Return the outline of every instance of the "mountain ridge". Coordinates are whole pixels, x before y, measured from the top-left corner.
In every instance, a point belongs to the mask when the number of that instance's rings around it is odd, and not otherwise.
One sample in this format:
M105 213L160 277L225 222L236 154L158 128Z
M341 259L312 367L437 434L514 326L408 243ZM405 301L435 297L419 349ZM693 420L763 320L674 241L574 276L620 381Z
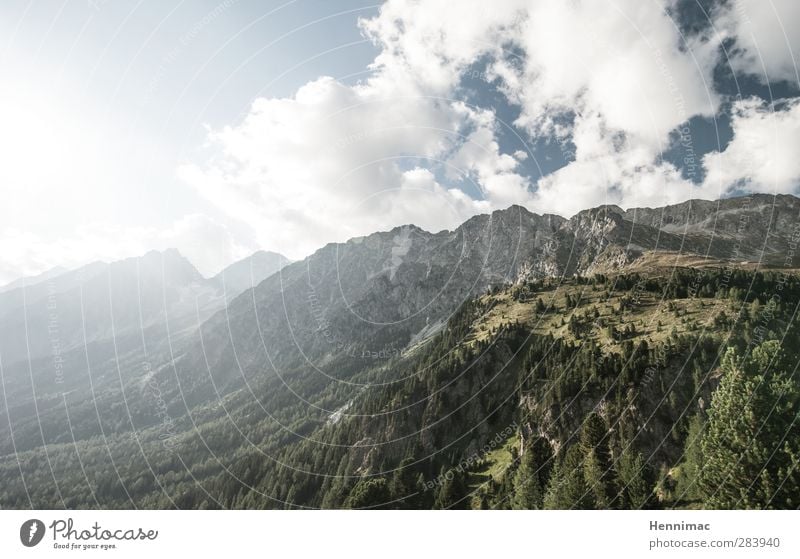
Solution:
M728 212L741 208L749 227L738 235L717 235L714 229L695 230L691 235L680 235L647 222L626 220L625 215L643 214L643 209L624 210L611 204L583 210L568 219L554 214L536 214L519 205L471 217L454 230L431 233L410 224L337 243L329 243L306 258L290 264L254 288L253 292L234 298L224 311L211 316L199 329L205 345L216 348L212 355L204 355L198 343L177 366L185 377L200 369L226 391L247 382L248 377L287 368L314 369L339 357L342 352L349 355L404 349L414 340L416 344L432 324L445 323L461 303L495 286L512 285L537 279L628 272L652 268L661 259L664 266L690 260L695 267L760 260L764 266L785 266L784 246L790 246L795 224L787 217L800 212L800 199L790 195L775 198L781 219L773 223L772 209L761 195L748 201L745 196L720 202ZM780 246L760 256L767 228ZM679 215L681 204L651 210L650 217L662 211ZM727 228L736 215L727 215L721 225ZM757 231L758 238L747 239L747 231ZM790 264L798 265L797 255Z
M774 206L759 199L726 201L722 220L715 220L704 205L636 213L651 219L633 222L614 205L588 209L569 218L536 214L518 206L471 218L455 230L430 233L411 225L327 245L227 301L176 252L150 254L118 265L56 295L57 308L83 320L62 319L55 349L45 313L32 333L39 356L9 362L7 352L24 346L18 335L26 329L12 323L1 335L4 397L0 402L0 502L20 506L33 475L33 500L53 508L55 473L43 467L42 447L54 457L57 476L70 479L66 506L89 506L87 485L95 488L101 506L123 506L129 501L145 507L379 506L397 496L408 506L446 508L465 503L463 487L413 493L421 481L436 480L513 422L517 430L500 444L510 473L531 441L543 439L557 466L565 463L574 432L595 412L612 432L615 461L631 443L642 456L653 456L662 470L663 506L682 506L669 495L671 484L682 483L678 466L691 424L683 409L700 419L720 376L716 368L731 336L739 349L762 338L796 340L790 305L766 305L779 284L786 301L795 301L800 289L794 252L797 197L781 197ZM496 454L459 482L487 484L478 494L493 508L506 507L513 478L499 473ZM680 235L653 225L662 213L694 226L692 235ZM91 476L85 482L73 476L77 450ZM116 301L112 294L140 289L144 299ZM772 272L762 273L744 260L761 256ZM198 305L198 293L207 293L211 306ZM412 479L389 477L392 471L408 472ZM109 459L125 465L117 475ZM645 487L657 487L647 474ZM710 227L719 222L724 235Z

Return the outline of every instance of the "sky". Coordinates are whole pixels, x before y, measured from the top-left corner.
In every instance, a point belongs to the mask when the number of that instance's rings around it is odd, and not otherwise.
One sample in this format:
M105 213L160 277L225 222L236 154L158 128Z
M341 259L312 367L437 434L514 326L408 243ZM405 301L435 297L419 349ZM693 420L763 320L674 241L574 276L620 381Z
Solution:
M73 268L97 260L112 261L174 246L207 276L261 248L299 260L326 244L412 222L431 231L453 228L471 216L519 204L535 212L568 215L601 204L655 207L692 198L714 199L748 192L797 193L800 182L800 3L795 0L698 1L694 0L547 0L459 1L410 1L86 0L41 3L10 0L0 5L0 284L58 266Z

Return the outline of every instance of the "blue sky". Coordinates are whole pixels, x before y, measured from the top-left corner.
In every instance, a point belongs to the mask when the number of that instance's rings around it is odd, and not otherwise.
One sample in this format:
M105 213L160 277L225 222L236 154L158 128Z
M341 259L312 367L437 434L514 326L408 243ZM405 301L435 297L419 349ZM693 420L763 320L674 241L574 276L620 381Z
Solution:
M0 283L59 265L73 267L98 259L110 260L175 245L207 275L261 247L299 258L325 244L410 222L435 230L454 227L471 215L519 203L539 212L571 213L601 203L656 206L692 197L713 198L750 191L795 192L800 175L794 155L800 147L797 69L800 9L790 0L736 3L610 0L604 3L507 0L489 9L482 2L461 3L457 14L448 2L271 2L222 0L125 2L96 0L57 3L5 1L0 8L0 119L0 146L8 163L0 171L6 202L0 208Z

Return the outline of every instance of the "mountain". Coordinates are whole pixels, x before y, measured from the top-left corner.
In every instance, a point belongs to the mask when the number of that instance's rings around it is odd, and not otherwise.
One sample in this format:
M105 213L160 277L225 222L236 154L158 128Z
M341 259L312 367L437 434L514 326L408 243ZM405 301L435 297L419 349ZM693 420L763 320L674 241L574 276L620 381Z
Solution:
M20 278L0 287L0 293L12 290L23 286L24 285L29 287L43 282L51 278L64 274L67 270L65 267L57 266L39 274L32 276Z
M800 212L800 199L790 196L755 195L716 202L692 202L656 209L637 208L626 211L611 205L583 211L568 219L553 215L538 215L518 206L469 219L456 230L430 233L411 225L327 246L260 283L251 294L233 300L224 313L218 313L200 327L208 350L192 349L177 365L178 371L208 371L223 391L241 385L248 377L287 368L316 368L345 355L359 355L365 352L403 351L435 334L462 303L494 286L509 285L535 279L639 271L652 267L654 261L664 268L689 262L694 266L761 262L763 266L786 267L786 255L791 255L789 267L800 264L797 254L787 251L797 233L792 217Z
M657 209L601 206L571 216L539 215L518 206L471 218L453 231L427 232L412 224L330 245L271 274L262 255L206 281L175 250L65 274L26 290L0 294L1 350L4 398L0 400L0 506L17 507L314 507L408 506L417 508L474 506L506 509L514 499L540 506L569 507L571 497L559 487L585 487L592 497L574 502L580 507L680 507L712 502L695 485L698 460L692 446L724 379L737 363L727 352L769 351L768 340L782 340L791 359L800 340L792 315L800 297L794 218L800 206L795 196L752 196L712 202L693 201ZM535 495L528 495L517 471L538 471ZM225 298L220 281L247 291ZM782 491L794 492L793 477ZM798 411L787 404L779 415Z
M233 263L211 279L231 298L259 284L263 280L279 271L290 262L287 258L280 254L266 251L258 251L248 257Z
M10 286L0 294L0 352L5 363L9 364L21 359L35 359L52 354L55 345L60 353L97 342L114 342L124 346L145 334L161 340L194 329L214 312L223 307L226 299L232 299L277 270L286 262L285 258L273 253L259 252L230 266L213 278L206 279L174 248L162 252L152 251L144 255L110 263L96 262L72 271L58 273L54 270L16 287Z
M198 321L198 311L201 316L220 306L219 294L195 269L192 265L175 250L161 252L153 251L139 258L130 258L109 264L95 263L39 283L31 287L19 288L0 294L0 353L7 364L23 359L35 359L51 354L56 346L61 352L105 340L126 344L128 339L151 329L163 331L168 319L174 320L171 326L174 330L185 328Z
M782 267L797 265L797 261L792 246L796 245L800 229L797 224L797 219L800 214L800 199L792 195L751 194L746 196L711 201L693 200L660 208L632 208L622 214L626 220L647 225L694 243L692 252L733 261L750 261Z
M242 384L248 377L282 369L315 369L331 360L373 351L399 351L414 340L416 344L437 332L462 302L494 285L510 283L532 272L544 275L551 269L550 261L536 258L565 220L556 216L538 216L518 206L473 218L454 231L430 233L411 225L324 247L305 260L290 264L258 285L253 292L234 299L222 313L218 313L201 326L202 345L200 341L175 363L178 375L185 380L182 397L199 402L211 396L212 387L206 384L196 395L192 389L198 369L208 373L219 391L226 392Z

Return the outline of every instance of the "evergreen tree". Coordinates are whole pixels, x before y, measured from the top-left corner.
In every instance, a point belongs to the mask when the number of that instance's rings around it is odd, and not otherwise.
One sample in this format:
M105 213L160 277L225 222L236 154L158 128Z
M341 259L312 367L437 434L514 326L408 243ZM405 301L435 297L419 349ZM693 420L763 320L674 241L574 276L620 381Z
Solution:
M440 509L465 508L467 504L467 489L463 473L456 469L445 471L443 468L439 479L443 480L437 491L435 499L435 508Z
M391 496L388 481L384 478L375 478L371 479L363 479L358 482L353 489L345 502L345 507L354 509L359 508L383 508L388 505L391 500Z
M611 508L615 493L613 486L613 474L611 466L612 462L607 427L605 422L599 414L592 412L587 418L582 427L580 447L584 458L584 466L583 470L586 482L592 493L597 507L602 509Z
M679 499L692 501L700 498L698 491L698 482L700 473L703 467L703 454L701 448L701 444L704 427L704 421L702 416L699 412L690 421L684 449L684 459L680 469L681 474L676 487L676 493Z
M433 497L434 497L433 492L427 489L424 474L419 473L415 484L416 496L414 500L419 509L432 509L434 504Z
M524 452L520 460L520 464L514 477L514 493L512 499L512 509L541 509L543 504L545 487L550 470L550 465L552 461L552 451L549 443L545 438L537 437L529 447Z
M544 509L592 509L597 507L589 486L585 483L583 454L579 445L573 445L565 452L563 460L555 467L548 486L544 501Z
M653 496L653 481L650 469L646 465L640 453L629 445L624 448L616 465L619 485L619 496L621 507L627 509L639 509L648 508Z
M785 356L777 341L768 341L755 348L750 356L741 359L733 348L729 349L723 361L724 376L712 399L707 429L703 435L701 445L704 462L699 478L699 491L707 508L798 508L800 493L800 393L797 382L786 373L795 367Z
M416 473L413 467L415 461L413 457L406 457L400 464L393 474L390 486L390 491L392 496L392 500L402 500L396 504L401 508L414 508L417 504L418 498L416 484Z

